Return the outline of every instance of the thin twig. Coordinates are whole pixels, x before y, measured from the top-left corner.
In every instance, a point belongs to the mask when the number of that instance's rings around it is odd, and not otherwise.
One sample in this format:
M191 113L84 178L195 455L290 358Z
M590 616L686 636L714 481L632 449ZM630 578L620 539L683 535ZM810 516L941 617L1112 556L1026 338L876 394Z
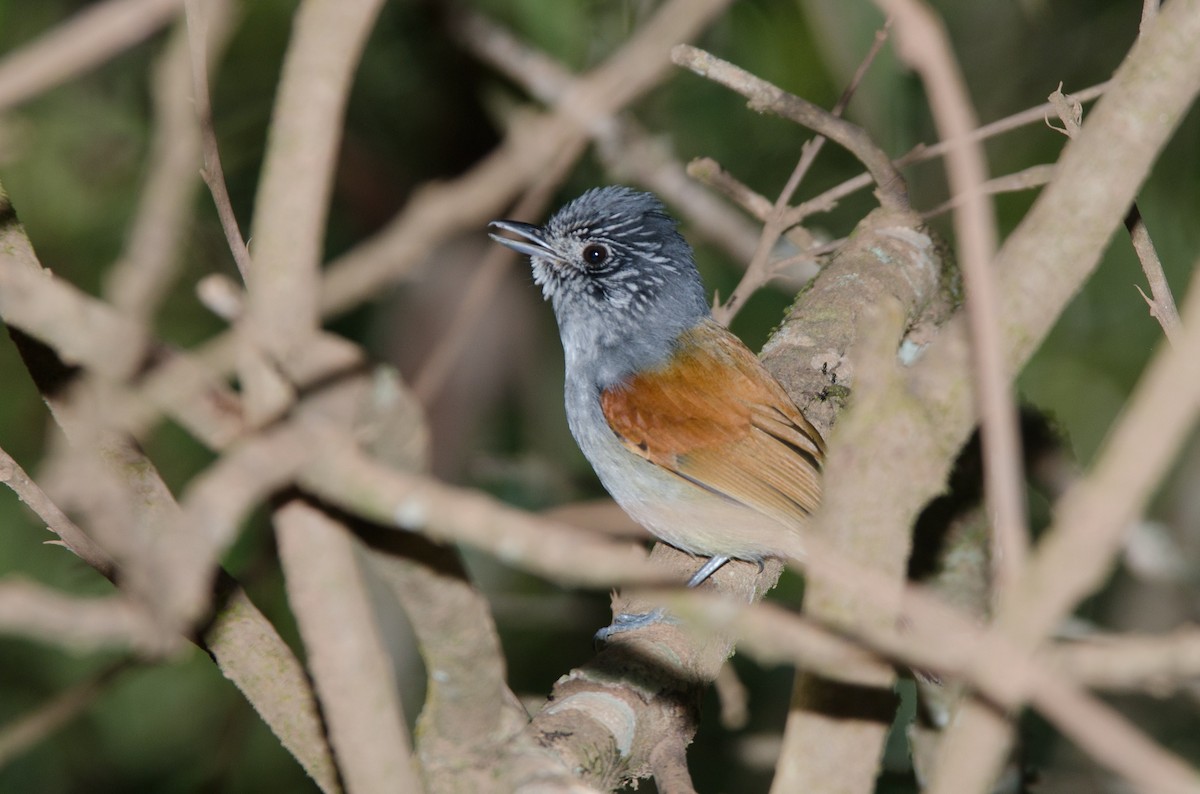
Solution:
M1157 252L1136 202L1132 202L1124 223L1151 289L1152 298L1147 298L1139 287L1139 292L1148 305L1151 314L1160 324L1169 342L1173 343L1180 331L1180 323L1178 311ZM1064 95L1060 86L1050 95L1049 100L1063 126L1057 129L1069 138L1077 137L1081 128L1082 118L1082 105L1077 97ZM1147 0L1146 9L1154 0ZM1146 19L1144 11L1143 24Z
M195 115L199 125L204 165L201 174L210 192L230 251L244 283L248 281L251 264L251 258L237 221L227 189L212 115L208 55L212 38L211 29L213 4L199 0L186 0L185 7L191 58L192 90ZM218 25L223 23L218 16Z
M772 211L772 203L724 169L717 161L709 157L698 157L688 163L686 173L691 179L704 185L723 196L765 225ZM809 281L820 270L815 265L822 253L829 253L832 249L826 244L818 244L813 235L803 227L794 225L783 231L782 236L800 252L777 262L772 268L777 274L802 263L812 264L811 273L806 279L803 274L796 274L802 283ZM745 260L748 264L758 247L761 232L755 235L755 242ZM833 209L832 205L822 209Z
M772 210L772 202L738 179L711 157L698 157L689 162L687 166L688 176L715 190L754 217L765 223L768 219Z
M745 272L729 298L723 303L713 307L713 315L718 322L727 325L754 292L773 278L778 269L769 265L770 257L781 235L788 226L785 219L789 203L803 178L811 167L827 139L819 134L803 144L801 156L772 207L762 230L756 250ZM830 112L835 117L840 118L869 67L874 61L886 40L890 24L890 20L876 33L873 43Z
M0 448L0 480L10 487L25 504L46 523L48 529L56 535L63 545L94 569L110 580L115 577L115 567L110 555L76 525L6 451Z
M1046 102L995 121L978 128L962 138L944 139L930 145L922 144L915 147L895 161L896 168L901 168L930 161L942 156L959 144L980 142L1032 124L1044 121L1045 114L1055 108L1051 103ZM841 199L872 184L871 174L864 173L830 189L824 193L792 209L788 217L789 224L800 224L809 214L826 211ZM1102 95L1111 83L1105 82L1081 90L1073 95L1081 102L1090 101Z
M1172 292L1167 281L1162 264L1139 209L1135 202L1126 218L1125 225L1150 287L1152 297L1147 297L1139 288L1139 292L1148 305L1150 313L1159 323L1169 341L1174 344L1182 330L1181 323Z
M1055 171L1055 164L1040 164L1029 167L1017 172L988 180L979 189L987 195L993 195L1030 190L1045 185L1053 178ZM957 195L942 203L921 213L923 219L928 220L944 214L960 205L965 197Z
M47 738L88 709L101 695L105 694L118 677L134 665L129 659L123 659L109 664L31 711L16 718L0 728L0 768Z
M889 158L870 138L863 129L769 83L730 63L689 45L677 45L672 51L672 58L677 64L743 95L749 100L749 107L760 112L770 112L793 121L821 134L850 151L865 165L877 184L880 202L885 207L896 209L907 208L909 203L906 185Z

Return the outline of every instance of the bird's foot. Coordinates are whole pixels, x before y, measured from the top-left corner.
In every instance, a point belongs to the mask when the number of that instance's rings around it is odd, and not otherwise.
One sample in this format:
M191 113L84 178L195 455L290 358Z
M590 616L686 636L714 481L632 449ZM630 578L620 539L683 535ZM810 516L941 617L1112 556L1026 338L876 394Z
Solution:
M658 623L678 623L677 619L668 615L664 609L660 607L645 613L621 613L615 616L612 624L597 631L594 636L594 642L598 645L605 643L614 635L649 626Z

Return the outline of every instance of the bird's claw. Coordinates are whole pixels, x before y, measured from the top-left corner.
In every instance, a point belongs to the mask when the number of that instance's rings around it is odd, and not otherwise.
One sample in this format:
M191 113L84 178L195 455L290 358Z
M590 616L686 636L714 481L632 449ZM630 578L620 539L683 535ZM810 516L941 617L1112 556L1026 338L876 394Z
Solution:
M664 609L660 607L645 613L618 613L609 626L599 629L594 636L594 641L598 646L607 642L612 636L658 623L678 623L677 619L668 615Z

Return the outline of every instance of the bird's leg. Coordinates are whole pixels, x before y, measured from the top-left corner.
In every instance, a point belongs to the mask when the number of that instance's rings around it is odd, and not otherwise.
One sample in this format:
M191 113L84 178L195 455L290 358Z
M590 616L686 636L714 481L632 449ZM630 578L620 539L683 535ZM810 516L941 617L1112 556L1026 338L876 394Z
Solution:
M614 635L660 622L675 622L674 618L668 617L662 607L646 613L621 613L615 616L612 624L597 631L593 638L596 643L603 643ZM687 582L686 587L691 588L698 587L731 559L727 556L713 556L706 561Z
M701 584L730 560L729 556L713 556L707 560L705 564L690 578L687 584L687 588L695 588Z

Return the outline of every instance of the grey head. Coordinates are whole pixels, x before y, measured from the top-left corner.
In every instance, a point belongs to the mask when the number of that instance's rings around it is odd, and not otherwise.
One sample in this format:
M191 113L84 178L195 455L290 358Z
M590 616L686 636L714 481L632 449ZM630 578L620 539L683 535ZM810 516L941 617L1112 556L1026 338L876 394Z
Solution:
M514 221L494 221L491 226L521 238L513 239L491 234L492 239L531 257L533 276L554 309L565 352L568 377L586 378L601 389L666 358L678 336L710 313L691 249L658 199L651 194L619 186L591 189L563 207L542 227Z

